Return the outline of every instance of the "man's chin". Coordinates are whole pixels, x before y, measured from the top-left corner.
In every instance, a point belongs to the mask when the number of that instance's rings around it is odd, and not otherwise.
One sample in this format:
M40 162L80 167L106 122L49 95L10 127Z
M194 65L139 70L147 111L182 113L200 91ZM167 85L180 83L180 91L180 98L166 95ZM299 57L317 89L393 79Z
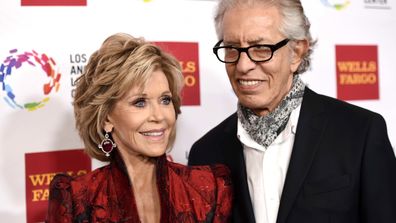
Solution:
M269 109L266 106L265 107L263 102L259 102L258 100L243 100L239 99L239 103L243 106L250 109L251 110L257 115L259 116L263 116L269 113ZM259 106L262 105L264 106Z

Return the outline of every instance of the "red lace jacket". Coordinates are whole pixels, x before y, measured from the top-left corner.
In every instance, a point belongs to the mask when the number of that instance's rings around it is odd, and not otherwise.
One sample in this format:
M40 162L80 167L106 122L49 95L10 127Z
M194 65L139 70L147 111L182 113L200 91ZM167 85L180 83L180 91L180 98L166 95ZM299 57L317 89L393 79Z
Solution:
M130 181L123 162L116 153L114 160L108 165L98 169L86 175L75 178L65 175L57 175L51 183L50 188L49 205L46 223L65 222L104 222L108 223L115 222L136 223L140 222ZM210 222L217 223L228 222L231 210L232 200L231 182L228 169L222 165L188 167L183 165L170 162L164 156L157 158L157 184L160 196L161 216L160 223L172 223L179 222L183 223Z

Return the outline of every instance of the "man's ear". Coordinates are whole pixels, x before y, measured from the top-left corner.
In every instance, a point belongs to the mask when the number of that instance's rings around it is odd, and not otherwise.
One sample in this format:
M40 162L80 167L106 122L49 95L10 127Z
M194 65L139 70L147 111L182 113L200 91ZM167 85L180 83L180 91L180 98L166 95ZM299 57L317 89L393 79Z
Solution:
M293 74L298 68L301 63L303 58L306 54L308 50L309 46L308 40L295 40L293 44L292 54L291 63L291 70Z

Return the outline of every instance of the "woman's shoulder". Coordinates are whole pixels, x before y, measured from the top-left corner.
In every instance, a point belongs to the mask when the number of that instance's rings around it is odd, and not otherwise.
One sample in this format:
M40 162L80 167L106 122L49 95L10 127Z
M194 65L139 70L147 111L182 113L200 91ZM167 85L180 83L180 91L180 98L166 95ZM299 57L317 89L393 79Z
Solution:
M187 166L179 163L169 162L168 165L170 170L178 176L184 179L189 181L196 180L200 181L205 180L207 183L207 180L220 180L227 181L224 183L230 184L230 171L226 165L222 164L205 165L197 166Z
M59 173L55 175L51 182L50 187L50 188L63 189L69 189L72 185L75 186L77 185L82 186L91 184L94 182L101 181L106 177L106 173L110 170L108 165L99 168L87 173L81 175L73 176L72 176L66 173Z
M79 215L87 217L89 216L83 214L87 212L86 206L92 204L92 199L99 190L103 190L103 184L106 182L105 177L109 175L109 166L105 166L80 176L73 176L63 173L55 175L50 184L49 201L47 222L60 222L62 218L62 222L75 222L74 218Z
M177 213L183 214L188 213L200 222L226 222L230 214L233 199L230 172L226 166L221 164L198 166L187 166L177 163L169 162L167 166L169 181L170 204L172 203Z

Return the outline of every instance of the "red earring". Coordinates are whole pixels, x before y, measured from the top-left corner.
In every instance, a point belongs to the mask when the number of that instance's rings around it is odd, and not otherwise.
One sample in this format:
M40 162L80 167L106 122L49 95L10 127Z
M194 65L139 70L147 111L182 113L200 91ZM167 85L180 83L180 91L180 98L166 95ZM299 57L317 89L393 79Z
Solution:
M105 134L105 137L100 144L98 144L99 149L101 149L104 154L105 152L106 157L109 157L111 152L112 152L115 147L116 149L116 144L110 139L109 134L107 131Z

